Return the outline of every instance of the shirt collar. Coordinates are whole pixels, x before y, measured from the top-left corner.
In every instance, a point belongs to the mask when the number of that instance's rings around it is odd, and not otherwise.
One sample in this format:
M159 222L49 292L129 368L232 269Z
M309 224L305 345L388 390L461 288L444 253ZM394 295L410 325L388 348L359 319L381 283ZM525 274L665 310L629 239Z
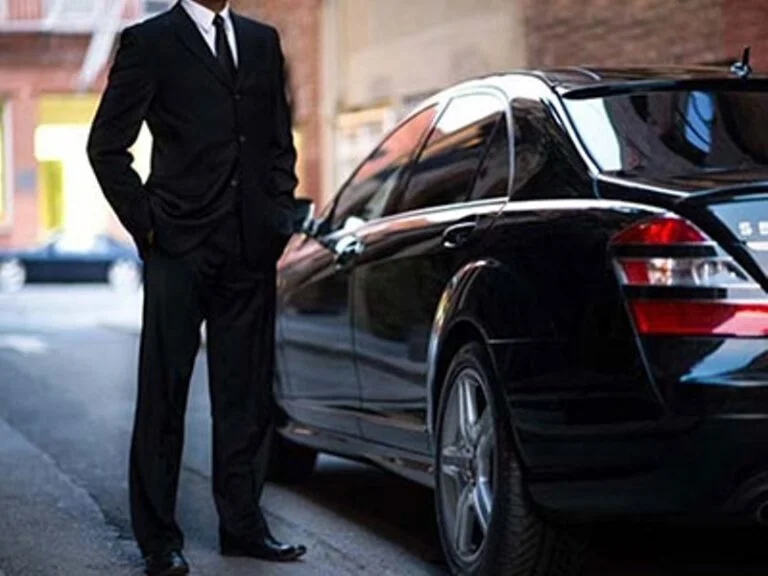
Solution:
M211 32L214 27L214 18L217 13L213 11L193 0L181 0L182 5L190 16L200 28L207 33ZM228 2L224 9L219 13L225 21L225 25L229 26L231 13L229 4Z

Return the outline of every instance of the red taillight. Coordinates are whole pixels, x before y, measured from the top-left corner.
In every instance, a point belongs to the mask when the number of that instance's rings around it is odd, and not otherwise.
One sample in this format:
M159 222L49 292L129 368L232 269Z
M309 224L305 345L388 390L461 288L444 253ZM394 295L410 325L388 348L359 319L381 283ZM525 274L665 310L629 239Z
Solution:
M639 333L645 335L721 335L751 337L768 336L768 303L758 286L735 260L719 248L704 233L691 223L674 215L665 215L660 217L634 224L614 237L611 243L620 279L624 285L635 325ZM734 292L752 295L748 304L732 298Z
M706 302L677 300L673 301L661 300L637 300L630 301L630 305L637 330L642 334L651 335L713 335L751 337L768 336L768 303L733 303L714 301Z
M619 233L613 240L613 244L656 245L685 244L707 242L706 236L690 223L676 216L663 216L654 219L641 222Z

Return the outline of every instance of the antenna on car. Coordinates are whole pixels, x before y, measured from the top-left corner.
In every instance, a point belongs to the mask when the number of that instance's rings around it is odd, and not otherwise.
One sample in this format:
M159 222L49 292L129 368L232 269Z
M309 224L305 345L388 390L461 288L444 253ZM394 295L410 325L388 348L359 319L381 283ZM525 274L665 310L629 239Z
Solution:
M741 79L745 79L749 77L752 72L752 69L749 63L750 57L750 48L748 45L744 50L743 55L741 61L736 62L731 66L730 71Z

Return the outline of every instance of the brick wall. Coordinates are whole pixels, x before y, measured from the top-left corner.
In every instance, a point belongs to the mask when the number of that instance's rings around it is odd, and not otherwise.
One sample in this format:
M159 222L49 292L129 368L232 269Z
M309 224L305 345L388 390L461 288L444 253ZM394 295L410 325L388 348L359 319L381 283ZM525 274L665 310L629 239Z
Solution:
M526 15L529 65L536 67L588 64L609 65L666 64L683 64L721 61L727 55L724 44L725 25L722 0L532 0L526 0ZM756 5L764 0L739 0L743 3Z
M10 156L14 163L5 166L6 174L10 174L10 187L5 191L11 210L11 222L0 222L0 247L29 245L37 241L40 228L40 219L38 209L38 178L34 139L37 125L38 97L44 93L65 93L71 91L87 45L87 38L72 36L18 34L0 35L0 103L10 107Z
M763 71L768 70L768 36L765 31L768 26L768 3L764 0L723 0L724 48L730 58L738 57L746 45L750 45L752 49L752 61L754 67Z
M299 170L301 181L298 194L319 199L321 192L321 136L322 122L320 109L321 99L320 89L321 75L321 0L233 0L233 7L239 12L275 26L280 32L289 72L289 86L293 102L294 122L301 135Z
M36 19L40 17L42 11L41 0L9 0L7 3L7 15L9 19L16 19L20 20L29 19Z

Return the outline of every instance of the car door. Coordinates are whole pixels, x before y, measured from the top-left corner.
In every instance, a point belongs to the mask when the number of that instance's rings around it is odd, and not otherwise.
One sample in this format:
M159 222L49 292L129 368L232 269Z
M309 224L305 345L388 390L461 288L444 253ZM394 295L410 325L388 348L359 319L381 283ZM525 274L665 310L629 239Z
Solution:
M46 264L50 282L102 282L106 280L106 272L108 256L108 247L100 237L64 234L51 244L50 254Z
M277 338L279 370L282 380L278 385L279 400L296 422L350 435L359 435L360 388L353 355L354 351L351 327L351 271L360 246L355 231L362 225L378 218L436 114L435 107L429 107L415 115L391 133L358 168L321 219L320 234L317 238L302 237L291 246L282 262L279 276L280 306Z
M429 452L426 424L427 398L428 340L441 296L453 275L467 262L482 253L481 239L483 230L504 207L508 191L510 166L509 131L506 99L494 92L462 94L450 100L435 125L387 217L358 231L364 250L357 262L353 276L354 303L353 322L358 371L361 381L363 416L361 423L366 438L377 443L424 454Z
M26 250L20 253L20 259L25 267L27 283L38 283L51 282L52 275L57 271L51 269L50 265L53 255L53 247L56 237L37 247Z

